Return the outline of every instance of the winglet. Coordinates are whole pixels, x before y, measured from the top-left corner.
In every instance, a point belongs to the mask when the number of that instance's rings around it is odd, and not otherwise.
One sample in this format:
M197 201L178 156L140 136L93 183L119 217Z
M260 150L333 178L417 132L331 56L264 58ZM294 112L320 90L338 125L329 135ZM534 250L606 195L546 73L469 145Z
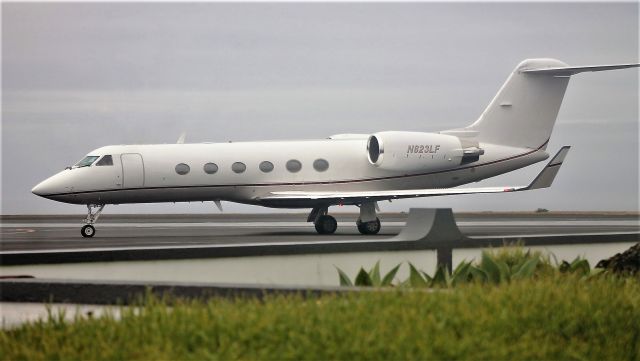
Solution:
M179 144L184 144L186 136L186 132L182 132L178 139L176 143Z
M527 190L545 188L550 187L562 164L564 160L570 149L570 146L563 146L542 171L538 175L532 182L531 184L522 190Z

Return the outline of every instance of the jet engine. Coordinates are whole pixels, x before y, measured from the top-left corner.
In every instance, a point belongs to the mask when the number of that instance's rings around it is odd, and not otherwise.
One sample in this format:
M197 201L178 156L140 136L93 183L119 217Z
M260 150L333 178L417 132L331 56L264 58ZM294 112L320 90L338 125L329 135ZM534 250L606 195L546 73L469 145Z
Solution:
M432 133L395 131L386 131L370 135L367 142L368 161L375 166L385 170L396 171L435 171L449 168L463 164L472 163L478 160L484 151L480 149L477 142L473 142L451 135Z

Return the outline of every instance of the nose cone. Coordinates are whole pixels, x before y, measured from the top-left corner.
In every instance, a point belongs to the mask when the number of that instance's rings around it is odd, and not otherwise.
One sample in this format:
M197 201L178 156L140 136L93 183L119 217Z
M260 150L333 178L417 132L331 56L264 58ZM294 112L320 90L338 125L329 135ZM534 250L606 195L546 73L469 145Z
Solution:
M54 190L52 186L51 178L50 178L41 182L34 187L31 190L33 194L47 198L46 197L49 195L54 194Z
M73 189L72 184L72 176L67 169L46 179L38 184L32 189L32 193L39 196L50 199L54 199L51 197L57 195L67 193Z
M85 201L79 197L74 193L75 185L77 182L77 176L72 170L65 170L50 177L33 187L32 192L33 194L52 200L66 203L77 204L81 204Z

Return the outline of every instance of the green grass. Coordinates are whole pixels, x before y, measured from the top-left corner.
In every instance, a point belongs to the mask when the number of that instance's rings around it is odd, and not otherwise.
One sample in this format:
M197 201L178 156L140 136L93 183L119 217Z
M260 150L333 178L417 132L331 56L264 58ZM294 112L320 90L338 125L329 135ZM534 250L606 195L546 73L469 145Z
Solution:
M640 360L640 284L637 278L616 278L608 276L587 279L570 274L543 277L493 285L472 283L445 290L389 289L338 296L331 295L313 298L294 296L271 296L262 301L255 299L213 299L209 301L175 301L170 305L152 298L137 309L124 309L120 320L110 316L92 319L80 318L68 323L57 317L0 333L0 360L102 359L106 360L127 359L222 359L335 359L348 360L371 359L480 359L503 360L541 359Z

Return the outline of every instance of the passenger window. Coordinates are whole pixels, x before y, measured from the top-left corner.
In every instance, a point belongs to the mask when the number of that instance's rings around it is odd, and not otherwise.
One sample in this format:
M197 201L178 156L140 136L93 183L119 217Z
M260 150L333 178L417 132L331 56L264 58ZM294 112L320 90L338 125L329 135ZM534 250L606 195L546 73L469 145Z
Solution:
M96 163L96 166L112 166L113 164L113 160L111 155L106 155Z
M329 162L324 159L317 159L313 162L313 166L315 170L319 172L323 172L327 170L329 167Z
M90 166L93 162L99 158L99 156L87 156L84 158L73 167L77 167L75 168Z
M294 159L292 160L287 161L286 165L286 169L290 172L295 173L301 170L302 166L301 162L297 160Z
M218 170L218 166L214 163L206 163L204 166L204 172L208 174L215 174Z
M262 172L266 173L271 172L274 168L274 164L268 161L264 161L259 164L259 168Z
M181 163L175 166L175 172L181 175L185 175L189 173L190 169L190 168L187 164Z
M232 171L236 173L242 173L246 170L246 166L244 163L240 162L236 162L232 164Z

